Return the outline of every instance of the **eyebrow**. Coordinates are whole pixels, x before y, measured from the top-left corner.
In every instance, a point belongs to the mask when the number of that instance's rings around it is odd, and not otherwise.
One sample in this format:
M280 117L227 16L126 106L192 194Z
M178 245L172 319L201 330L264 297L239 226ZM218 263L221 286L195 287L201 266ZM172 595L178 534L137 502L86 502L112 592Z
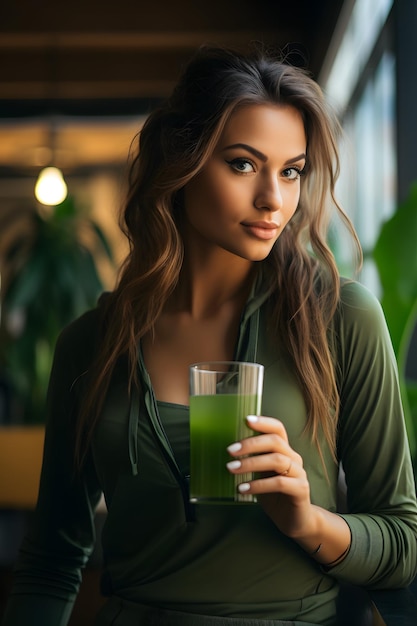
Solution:
M256 157L263 161L263 162L267 162L268 158L266 155L253 147L247 144L243 143L237 143L225 147L224 150L232 149L237 148L241 148L251 153ZM295 157L288 159L285 163L285 165L297 162L301 160L306 160L306 153L302 153Z

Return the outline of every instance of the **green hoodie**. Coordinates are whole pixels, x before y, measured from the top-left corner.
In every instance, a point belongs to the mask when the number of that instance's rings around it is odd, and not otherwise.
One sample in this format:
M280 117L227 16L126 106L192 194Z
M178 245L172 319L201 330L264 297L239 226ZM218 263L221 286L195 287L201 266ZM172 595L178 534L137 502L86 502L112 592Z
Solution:
M353 532L351 549L342 563L326 572L294 542L279 531L257 504L217 505L190 505L187 480L163 428L171 416L187 419L187 411L180 407L158 405L140 352L138 367L142 394L134 393L130 401L127 392L127 365L122 359L115 371L85 469L79 477L73 473L73 424L82 395L81 390L97 341L98 311L91 311L68 327L58 341L49 389L45 452L36 521L21 550L16 577L3 626L22 626L34 615L42 626L65 626L80 583L80 569L86 564L94 542L94 511L104 491L108 512L102 536L104 560L102 591L131 603L196 614L271 619L293 619L296 623L333 624L339 581L376 589L406 586L417 572L417 510L414 481L404 424L395 360L382 311L378 302L361 284L345 281L333 328L336 340L337 374L341 405L338 433L338 454L346 475L348 513L341 513ZM269 332L266 316L267 293L258 285L249 299L241 324L235 359L261 362L265 367L262 414L278 417L285 424L292 447L302 455L310 484L312 502L333 512L338 511L338 468L323 438L325 472L317 450L305 432L306 408L291 362Z

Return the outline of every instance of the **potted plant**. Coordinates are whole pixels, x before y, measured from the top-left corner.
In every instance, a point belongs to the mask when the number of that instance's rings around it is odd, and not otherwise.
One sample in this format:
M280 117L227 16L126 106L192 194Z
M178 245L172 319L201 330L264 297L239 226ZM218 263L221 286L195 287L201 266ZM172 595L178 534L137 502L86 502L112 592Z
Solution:
M4 282L2 292L2 322L1 361L15 398L19 398L21 416L25 423L42 423L45 397L54 348L57 337L63 327L96 303L98 295L103 291L103 284L97 267L101 257L113 262L112 251L99 225L77 206L73 198L69 197L58 206L40 212L33 207L7 214L0 221Z

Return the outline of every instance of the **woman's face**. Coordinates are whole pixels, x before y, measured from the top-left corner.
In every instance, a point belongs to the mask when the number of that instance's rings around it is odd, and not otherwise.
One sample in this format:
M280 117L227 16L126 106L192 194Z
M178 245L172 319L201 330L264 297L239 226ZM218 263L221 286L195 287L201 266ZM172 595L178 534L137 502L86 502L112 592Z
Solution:
M184 237L186 246L203 254L223 250L251 261L259 261L267 257L278 238L296 210L300 194L300 174L305 166L306 152L306 137L301 115L295 108L288 106L270 105L249 105L239 109L231 116L224 129L213 153L200 173L187 184L184 190L185 224Z

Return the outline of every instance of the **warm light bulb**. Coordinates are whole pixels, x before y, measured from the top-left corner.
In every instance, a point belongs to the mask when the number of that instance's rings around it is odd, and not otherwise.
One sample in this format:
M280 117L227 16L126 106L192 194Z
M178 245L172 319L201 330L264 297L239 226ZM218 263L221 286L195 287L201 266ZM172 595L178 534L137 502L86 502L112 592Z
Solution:
M64 180L62 173L58 168L52 167L47 167L41 171L35 186L35 195L38 201L42 204L50 206L54 206L63 202L67 195L67 186Z

